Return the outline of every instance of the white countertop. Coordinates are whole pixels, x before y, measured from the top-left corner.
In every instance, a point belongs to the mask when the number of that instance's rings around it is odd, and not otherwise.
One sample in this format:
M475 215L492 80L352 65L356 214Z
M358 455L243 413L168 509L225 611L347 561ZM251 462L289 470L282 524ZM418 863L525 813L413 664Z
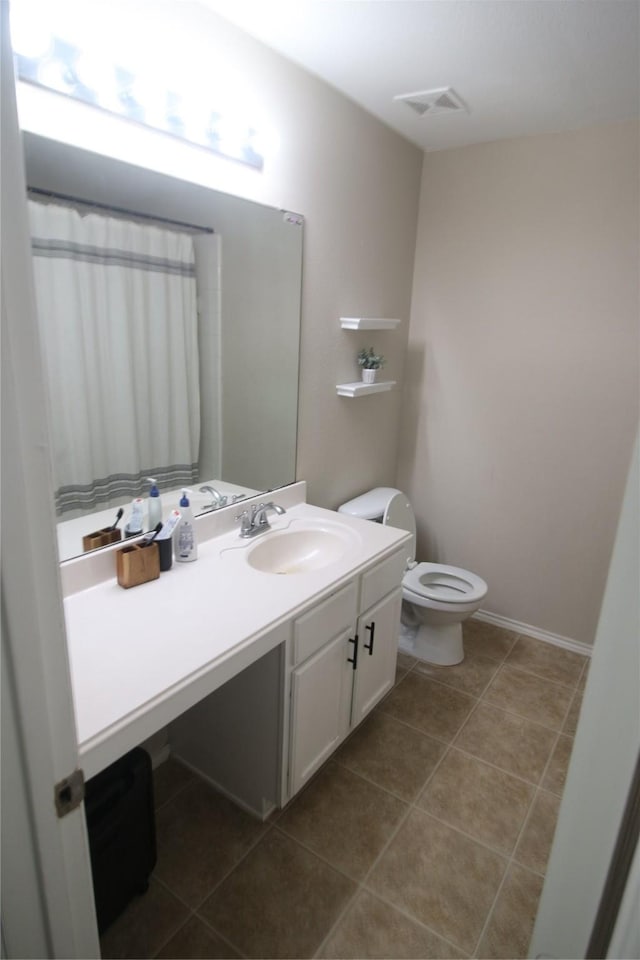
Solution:
M240 539L237 527L210 537L214 524L208 516L195 519L199 537L198 560L188 563L176 563L156 580L126 590L118 586L115 576L115 548L106 548L94 562L94 574L87 575L88 567L62 571L66 583L65 612L75 714L81 761L88 778L287 638L286 623L304 608L394 550L409 537L405 532L295 501L304 496L304 483L268 495L288 509L284 516L269 515L272 531L314 524L330 528L338 525L351 531L350 541L341 559L315 571L282 576L259 572L246 563L247 550L271 535L267 533L248 541ZM216 526L229 526L234 520L219 514ZM87 564L88 557L70 561L69 565Z

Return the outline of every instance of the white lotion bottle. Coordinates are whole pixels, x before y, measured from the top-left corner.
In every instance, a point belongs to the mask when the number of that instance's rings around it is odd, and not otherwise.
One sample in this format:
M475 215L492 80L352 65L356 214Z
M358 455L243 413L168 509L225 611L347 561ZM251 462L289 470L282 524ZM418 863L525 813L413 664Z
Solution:
M155 529L158 523L162 521L162 507L160 495L157 485L157 481L151 477L146 478L152 485L149 493L148 504L148 529L151 530Z
M178 522L174 538L174 552L175 560L181 562L193 561L197 559L197 544L192 513L188 496L191 491L185 488L182 492L182 496L179 503L181 518Z
M125 528L125 537L135 536L143 532L143 510L144 502L142 498L136 498L132 501L131 514Z

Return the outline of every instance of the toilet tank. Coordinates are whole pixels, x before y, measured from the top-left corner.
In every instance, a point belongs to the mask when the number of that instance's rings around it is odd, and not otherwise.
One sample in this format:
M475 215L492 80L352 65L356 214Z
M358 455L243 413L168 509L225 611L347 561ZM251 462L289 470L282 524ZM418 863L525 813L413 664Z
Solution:
M396 488L380 487L371 490L366 493L347 502L338 508L338 512L345 513L358 518L380 522L405 531L411 534L411 539L406 546L407 568L415 567L416 541L416 527L414 514L410 504L405 494Z
M389 503L400 491L395 488L377 487L343 504L338 508L338 512L345 513L363 519L382 521L386 509Z

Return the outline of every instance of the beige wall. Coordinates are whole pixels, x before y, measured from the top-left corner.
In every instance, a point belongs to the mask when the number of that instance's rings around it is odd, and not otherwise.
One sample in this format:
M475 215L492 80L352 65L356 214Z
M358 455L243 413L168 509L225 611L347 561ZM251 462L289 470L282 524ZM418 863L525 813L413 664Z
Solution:
M250 102L275 134L273 147L261 172L67 100L22 84L20 91L21 123L33 132L221 190L305 215L297 476L308 481L310 501L332 508L369 486L394 482L401 397L400 391L352 400L336 396L335 383L359 378L354 354L372 338L340 330L339 316L402 317L400 331L374 336L373 341L389 358L385 373L392 379L402 380L410 303L422 153L343 96L198 4L140 0L131 16L149 11L148 25L175 44L193 51L193 61L201 64L201 82L206 89L209 68L227 75L226 88L250 91ZM45 102L48 110L35 112Z
M398 482L408 492L417 513L421 556L469 568L487 579L490 591L484 606L488 611L574 640L593 642L638 415L638 127L633 123L569 133L513 140L425 155L423 172Z

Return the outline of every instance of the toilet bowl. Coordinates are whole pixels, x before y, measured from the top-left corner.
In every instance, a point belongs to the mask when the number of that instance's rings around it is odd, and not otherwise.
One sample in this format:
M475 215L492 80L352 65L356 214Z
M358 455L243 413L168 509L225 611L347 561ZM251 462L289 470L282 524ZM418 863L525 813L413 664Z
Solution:
M405 495L397 489L378 487L342 505L338 511L408 531L412 537L407 547L407 569L403 578L402 626L399 642L400 649L421 660L438 665L455 665L464 659L462 633L462 622L479 609L488 589L486 582L474 573L454 566L415 561L416 526L412 509Z

